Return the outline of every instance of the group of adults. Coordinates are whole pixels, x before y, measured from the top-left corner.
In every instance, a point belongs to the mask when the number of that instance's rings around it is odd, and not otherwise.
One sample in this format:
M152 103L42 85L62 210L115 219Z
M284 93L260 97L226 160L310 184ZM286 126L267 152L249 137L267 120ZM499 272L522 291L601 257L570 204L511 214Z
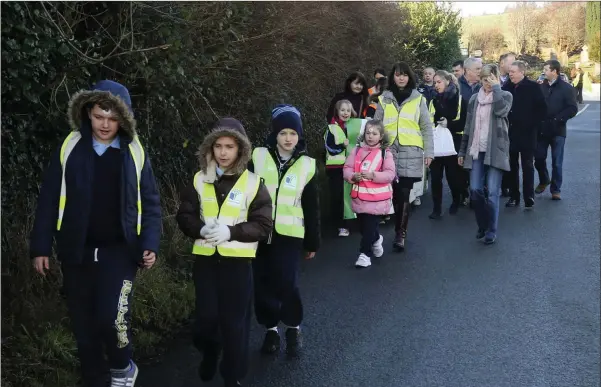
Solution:
M566 122L577 114L578 108L574 87L561 77L561 65L556 59L544 62L544 79L542 84L526 76L527 64L511 52L501 55L498 64L483 64L481 59L472 57L454 62L451 71L437 70L430 66L423 68L421 83L408 63L395 63L390 71L380 68L375 70L372 88L363 74L356 72L347 77L344 91L335 95L325 116L329 124L341 124L335 108L341 100L351 101L354 118L365 120L382 120L390 140L389 149L394 156L397 177L392 184L396 234L393 246L403 251L405 245L411 192L430 178L433 204L431 219L442 219L443 175L447 180L453 199L447 213L456 214L461 206L474 209L478 227L477 238L488 244L496 242L500 196L508 197L505 207L519 207L522 200L525 209L533 209L536 194L542 194L549 186L552 200L561 200L562 169L566 132ZM339 236L347 236L349 232L340 199L342 181L330 172L338 166L328 162L332 154L326 129L326 166L330 183L332 217L338 222ZM455 152L440 154L440 133L448 130L452 137ZM552 170L550 175L547 167L547 156L550 147ZM351 138L348 125L341 125L346 137ZM538 171L539 183L534 187L534 168ZM520 164L522 171L522 193L519 180ZM357 145L350 142L346 155ZM419 195L413 201L414 206L420 204Z

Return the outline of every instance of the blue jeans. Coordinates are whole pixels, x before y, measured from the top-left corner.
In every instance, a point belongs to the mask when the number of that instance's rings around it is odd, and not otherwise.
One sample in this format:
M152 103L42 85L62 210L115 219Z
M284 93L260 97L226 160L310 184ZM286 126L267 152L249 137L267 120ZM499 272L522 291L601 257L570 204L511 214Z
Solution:
M551 137L543 136L539 136L537 143L537 147L535 159L535 168L537 169L539 176L539 184L543 184L545 185L551 183L551 193L561 193L562 177L562 169L564 153L564 147L566 138L561 136L555 136ZM549 146L551 147L552 169L551 179L549 179L549 173L547 167L547 154Z
M486 165L483 162L485 156L485 152L480 152L477 160L473 160L472 167L470 174L470 183L471 199L476 217L477 224L479 229L484 230L489 234L496 236L498 221L500 193L503 171L499 169ZM487 185L487 193L485 193L484 186Z

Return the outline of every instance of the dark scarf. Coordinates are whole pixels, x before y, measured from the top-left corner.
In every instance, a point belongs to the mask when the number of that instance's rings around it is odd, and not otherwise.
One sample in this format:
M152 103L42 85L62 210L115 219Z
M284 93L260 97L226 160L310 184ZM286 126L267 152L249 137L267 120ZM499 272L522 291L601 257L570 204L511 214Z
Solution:
M444 91L445 92L441 93L436 92L436 94L435 98L440 101L445 101L456 95L458 91L456 86L452 83L450 83Z
M390 89L392 92L399 106L410 96L413 90L409 88L400 89L395 85L393 85Z

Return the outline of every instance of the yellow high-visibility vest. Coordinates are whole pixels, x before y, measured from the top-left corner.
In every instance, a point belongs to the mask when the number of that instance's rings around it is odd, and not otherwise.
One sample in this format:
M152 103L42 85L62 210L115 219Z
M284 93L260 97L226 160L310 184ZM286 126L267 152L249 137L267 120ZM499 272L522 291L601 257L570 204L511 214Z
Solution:
M60 152L60 161L62 168L62 178L59 205L59 210L57 224L57 230L60 231L67 199L66 190L66 183L65 176L68 157L82 137L80 131L73 131L67 136L62 145ZM141 174L145 160L145 153L137 135L135 135L128 147L135 165L137 181L137 235L140 235L141 231L142 205L140 187Z
M451 121L457 121L460 119L460 115L462 103L462 99L460 93L458 96L459 98L457 114L455 118ZM433 125L435 124L434 120L435 112L435 108L432 100L429 105L429 109L430 115ZM455 134L462 135L463 131L459 132Z
M260 179L257 175L246 170L241 175L230 191L220 207L216 195L214 184L204 182L205 175L201 172L196 173L194 180L194 186L199 196L201 211L200 218L207 224L213 224L217 219L221 225L233 226L247 221L249 207L258 192L260 184ZM227 241L216 247L208 243L205 239L199 238L194 243L192 253L197 255L212 256L216 251L223 257L255 258L258 242L246 243L235 241Z
M339 125L335 124L330 124L324 135L324 142L328 143L327 142L327 138L329 131L333 135L335 140L335 144L338 145L343 144L347 137L343 129ZM336 155L330 155L329 152L326 152L326 166L333 165L344 165L346 158L346 152L344 151Z
M391 146L397 138L401 146L415 146L423 149L423 139L421 134L421 130L419 126L420 112L420 106L423 96L420 96L405 103L399 111L392 103L385 103L382 95L379 98L380 103L384 109L384 116L383 121L385 129L388 133Z
M252 158L255 172L263 179L272 199L274 205L272 215L274 219L275 230L281 235L299 238L304 238L305 233L304 216L301 200L305 185L315 176L316 166L315 159L304 155L298 158L288 169L280 182L278 168L267 148L259 147L253 151Z

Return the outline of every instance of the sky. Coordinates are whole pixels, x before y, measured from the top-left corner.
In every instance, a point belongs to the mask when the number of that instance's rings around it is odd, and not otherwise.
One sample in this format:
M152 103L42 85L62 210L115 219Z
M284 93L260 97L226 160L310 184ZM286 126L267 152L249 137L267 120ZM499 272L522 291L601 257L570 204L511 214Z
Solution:
M505 9L508 5L515 5L517 2L453 2L453 7L461 12L461 16L464 17L480 15L485 14L494 14L503 13ZM543 2L537 2L537 5L541 6Z

